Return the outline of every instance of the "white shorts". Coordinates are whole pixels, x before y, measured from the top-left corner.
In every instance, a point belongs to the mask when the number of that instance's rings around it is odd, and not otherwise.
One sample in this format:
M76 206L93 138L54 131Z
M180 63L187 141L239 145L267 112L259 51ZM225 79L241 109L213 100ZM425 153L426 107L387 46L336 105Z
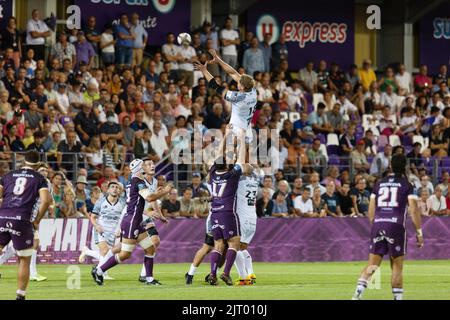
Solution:
M39 232L40 231L36 230L34 232L34 240L39 240Z
M246 130L245 142L248 144L251 144L253 140L253 131L250 125ZM234 136L238 136L240 132L241 129L240 129L236 127L232 126L232 131Z
M116 234L113 232L104 232L101 234L99 234L94 228L94 238L95 244L99 244L101 242L106 242L109 246L113 247L116 241Z
M255 216L239 216L240 225L241 237L240 241L241 243L250 244L256 232L257 217Z

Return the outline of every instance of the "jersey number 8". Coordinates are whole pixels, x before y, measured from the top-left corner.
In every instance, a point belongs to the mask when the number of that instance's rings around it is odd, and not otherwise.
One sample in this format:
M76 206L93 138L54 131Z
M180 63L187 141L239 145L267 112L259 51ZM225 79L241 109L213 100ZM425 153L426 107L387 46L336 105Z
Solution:
M26 185L27 183L27 179L22 177L16 179L13 191L14 195L20 196L21 195L22 195L25 190Z

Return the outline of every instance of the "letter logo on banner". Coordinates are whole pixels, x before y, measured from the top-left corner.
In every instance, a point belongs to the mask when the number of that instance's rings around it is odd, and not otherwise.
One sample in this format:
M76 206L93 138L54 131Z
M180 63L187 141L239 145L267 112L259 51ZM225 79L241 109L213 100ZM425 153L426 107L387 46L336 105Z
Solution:
M271 44L277 42L280 34L280 30L279 25L277 21L274 16L270 15L264 15L260 17L256 26L256 35L258 39L262 42L264 39L264 35L267 33L271 34L272 36L270 43Z
M433 29L434 27L433 33L433 37L436 39L442 39L442 38L447 40L450 39L450 18L438 18L440 17L433 19Z
M371 5L367 7L366 13L370 15L366 21L366 25L369 30L373 30L375 29L380 30L381 28L381 10L379 6L377 5Z
M153 0L153 4L158 11L162 13L169 13L173 8L175 6L176 0Z

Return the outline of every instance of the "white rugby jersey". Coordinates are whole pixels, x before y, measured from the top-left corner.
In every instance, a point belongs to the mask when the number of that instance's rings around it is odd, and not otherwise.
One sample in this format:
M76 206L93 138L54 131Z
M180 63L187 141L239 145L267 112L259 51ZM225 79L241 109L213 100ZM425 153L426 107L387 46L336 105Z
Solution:
M225 98L228 101L232 104L232 112L230 122L234 129L242 129L247 130L249 127L254 113L256 109L257 101L257 92L254 87L251 92L227 91Z
M239 182L238 186L237 195L236 211L239 216L256 216L256 199L258 191L259 185L259 181L257 175L253 174L249 176L242 175Z
M98 216L97 220L100 226L103 228L104 232L114 233L121 218L123 210L126 210L126 202L120 197L116 203L109 203L107 196L102 196L96 203L93 209L92 213Z
M147 179L144 179L145 184L151 194L155 193L157 189L157 180L154 176L151 181L150 183ZM153 208L150 204L150 203L146 201L145 203L144 212L148 211L149 209L152 210ZM143 215L143 219L144 221L150 218L146 215Z

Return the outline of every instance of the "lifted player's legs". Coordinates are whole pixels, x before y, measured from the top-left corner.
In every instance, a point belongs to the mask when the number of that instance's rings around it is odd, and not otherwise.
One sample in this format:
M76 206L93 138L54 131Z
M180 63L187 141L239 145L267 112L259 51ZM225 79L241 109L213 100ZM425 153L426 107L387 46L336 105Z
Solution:
M210 277L209 281L211 285L216 285L218 284L217 279L217 270L221 260L224 251L225 245L224 239L214 240L214 248L211 253L210 261L211 267Z
M353 297L352 300L359 300L361 299L364 292L367 287L368 282L373 274L374 274L381 264L383 257L379 255L370 254L369 257L368 265L364 268L359 279L358 280L356 289Z
M403 292L404 294L403 285L403 266L404 256L401 256L397 257L391 257L391 261L392 277L391 279L392 291L394 298L394 300L403 300Z
M153 278L153 273L154 259L156 254L157 248L158 248L160 243L160 239L158 235L154 235L152 236L147 238L150 242L149 241L150 245L146 250L145 248L145 254L144 261L143 270L141 270L141 276L143 275L142 271L144 271L145 281L147 285L161 285L161 283L157 280ZM148 243L144 241L144 246Z

